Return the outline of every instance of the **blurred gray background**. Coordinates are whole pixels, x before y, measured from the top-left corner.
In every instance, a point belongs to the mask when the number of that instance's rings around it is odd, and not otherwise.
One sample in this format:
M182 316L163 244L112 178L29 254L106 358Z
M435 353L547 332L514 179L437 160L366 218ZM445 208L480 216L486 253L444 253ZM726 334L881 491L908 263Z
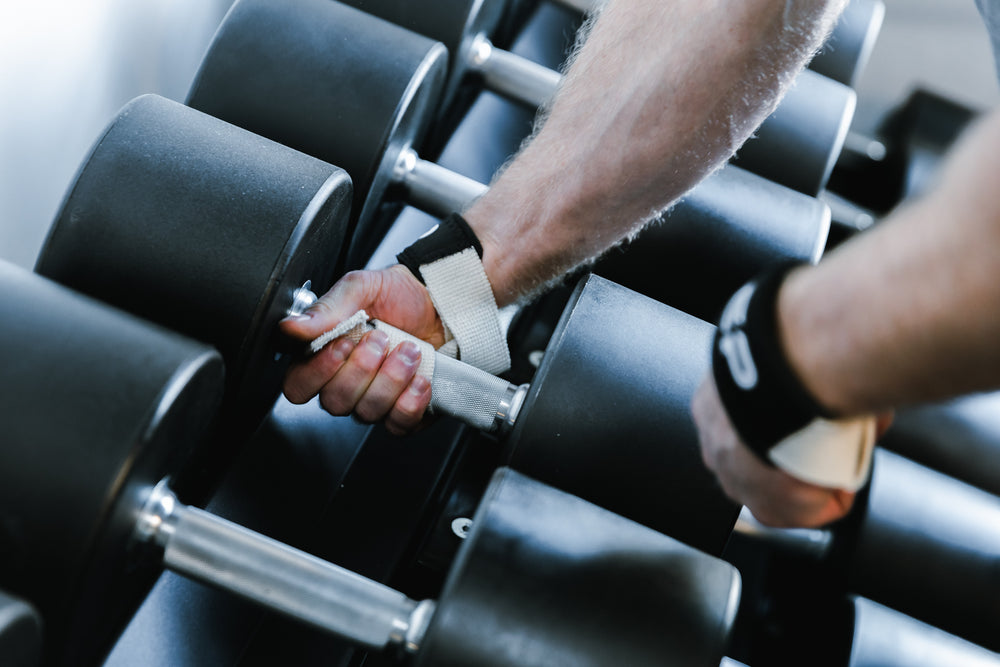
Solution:
M150 91L181 102L215 29L232 0L36 0L29 2L0 2L0 258L31 267L64 194L88 150L118 109L131 98ZM913 87L920 85L976 108L986 109L1000 101L989 43L972 0L887 0L887 17L870 64L859 85L859 106L854 126L857 131L870 132L886 109L898 103Z

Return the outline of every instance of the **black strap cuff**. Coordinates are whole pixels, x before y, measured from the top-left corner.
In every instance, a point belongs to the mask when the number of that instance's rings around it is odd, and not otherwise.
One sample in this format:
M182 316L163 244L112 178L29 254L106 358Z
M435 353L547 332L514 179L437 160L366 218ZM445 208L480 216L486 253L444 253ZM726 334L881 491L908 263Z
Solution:
M712 356L713 374L722 403L734 427L744 443L763 460L769 463L768 450L783 439L806 426L818 417L830 418L834 417L812 397L790 366L785 355L777 324L776 304L778 291L786 275L798 263L787 263L769 271L740 288L724 308L714 340Z
M481 259L483 254L482 246L471 228L461 215L454 213L445 218L435 227L397 255L397 261L407 267L420 281L424 283L419 267L472 247Z

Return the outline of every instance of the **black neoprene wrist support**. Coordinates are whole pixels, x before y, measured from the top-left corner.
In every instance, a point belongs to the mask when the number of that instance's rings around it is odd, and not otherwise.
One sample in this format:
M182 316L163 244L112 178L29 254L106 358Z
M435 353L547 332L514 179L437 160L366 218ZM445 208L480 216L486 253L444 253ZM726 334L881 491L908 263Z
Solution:
M405 266L423 283L425 282L419 267L469 248L474 248L481 260L483 253L482 246L472 229L461 215L454 213L445 218L433 229L397 255L397 261Z
M816 417L833 418L810 394L790 366L784 352L778 328L776 307L778 291L787 273L798 264L788 263L774 269L749 282L737 291L725 307L714 339L712 357L713 374L722 403L734 427L744 443L763 460L769 463L768 451L780 441L811 423Z

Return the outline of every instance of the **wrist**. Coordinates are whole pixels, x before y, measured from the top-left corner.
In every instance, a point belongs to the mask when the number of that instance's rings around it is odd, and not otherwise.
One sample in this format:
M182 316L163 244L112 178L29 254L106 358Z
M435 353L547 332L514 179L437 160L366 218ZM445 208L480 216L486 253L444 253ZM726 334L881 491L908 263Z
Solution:
M397 255L400 264L423 284L443 325L446 339L454 339L449 349L461 356L462 361L494 374L507 370L510 365L510 358L492 287L482 264L483 248L475 232L460 214L452 214L444 219L433 229Z
M856 491L867 480L876 436L876 418L872 415L859 415L848 419L813 394L789 359L778 309L787 280L802 270L786 264L755 279L736 292L724 310L713 347L713 375L720 400L733 428L747 447L762 460L803 481L819 486Z
M713 377L723 405L734 427L744 443L763 460L769 461L768 454L772 447L790 435L803 429L818 418L830 419L835 416L812 395L786 357L778 316L778 296L785 279L794 268L794 264L785 264L765 273L744 285L732 297L723 311L713 343L712 358Z
M839 316L830 316L823 314L830 309L830 300L823 288L817 267L802 265L789 272L779 289L776 306L777 327L787 362L811 396L830 413L849 416L866 410L862 407L854 405L850 399L848 390L837 371L838 362L848 350L838 347L852 344L844 335L830 336L830 332L837 327Z
M482 248L482 264L492 289L497 306L502 308L516 301L519 295L512 293L509 277L511 272L508 266L517 253L516 249L512 250L508 241L506 249L495 233L496 225L492 224L494 220L503 219L502 214L494 209L489 200L489 192L462 215L479 240ZM514 216L508 215L506 219L510 227L515 223Z

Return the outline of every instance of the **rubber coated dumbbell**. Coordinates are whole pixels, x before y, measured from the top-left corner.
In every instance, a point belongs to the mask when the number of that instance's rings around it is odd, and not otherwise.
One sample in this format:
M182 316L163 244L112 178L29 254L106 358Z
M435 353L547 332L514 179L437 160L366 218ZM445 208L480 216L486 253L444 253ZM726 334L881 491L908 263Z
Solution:
M40 664L43 632L41 619L36 610L24 601L0 590L0 663L8 667L36 667Z
M11 375L1 390L8 429L0 454L6 478L0 488L0 506L15 531L1 535L0 584L36 603L48 626L49 664L81 664L98 657L162 565L370 648L394 647L417 655L418 665L549 665L557 655L579 664L606 664L611 656L626 656L630 664L717 664L723 653L739 595L739 576L729 565L583 501L507 470L496 473L438 601L415 602L398 592L192 507L181 505L166 481L201 436L221 395L221 360L213 351L13 267L0 264L0 360ZM47 414L58 404L59 419Z
M825 572L824 577L844 579L848 589L993 650L1000 649L996 629L997 585L994 574L996 554L1000 553L1000 499L992 495L882 449L876 449L869 488L861 494L850 517L829 531L787 531L757 528L772 546L776 535L783 547L821 556L818 567Z
M882 446L909 459L996 495L1000 495L1000 392L989 392L962 397L946 402L911 407L897 411L891 428L881 440Z
M1000 655L887 607L862 597L848 596L844 598L817 602L827 607L822 610L800 609L792 625L777 625L773 620L770 630L774 636L766 647L750 647L743 666L808 664L812 667L948 667L960 665L971 667L995 667L1000 664Z
M314 289L326 289L338 275L351 195L350 178L340 169L163 98L144 95L125 106L107 128L80 169L40 253L36 270L54 280L219 348L228 367L228 407L236 421L255 424L276 399L288 362L273 334L277 323L293 304L296 290L308 281Z
M391 219L402 201L439 217L464 208L487 190L485 186L420 158L417 151L424 128L430 123L445 71L444 53L437 44L352 8L326 0L299 0L277 7L263 0L240 0L231 10L206 56L188 98L188 105L347 169L355 184L354 218L359 231L352 233L351 268L362 266L384 234L384 226L370 224L377 219ZM797 178L806 170L800 164L804 149L798 151ZM820 161L832 164L827 146ZM808 131L808 141L818 141L818 132ZM758 138L750 153L767 142ZM837 105L821 105L823 113ZM834 123L840 132L841 116Z
M850 0L847 6L821 49L813 58L809 65L810 69L841 83L854 87L870 58L882 26L886 10L884 0Z
M843 152L831 177L830 189L851 202L877 213L886 213L902 201L919 195L930 187L946 153L978 114L977 110L931 92L917 89L887 114L872 137L852 136L851 143L859 146Z
M847 667L944 667L950 665L993 667L1000 665L1000 655L992 652L884 606L863 598L853 597L850 602L850 609L853 613L853 640L851 644L851 652Z
M779 106L740 151L737 164L759 175L810 195L817 195L827 180L839 154L856 106L856 95L849 87L807 69L800 75ZM483 76L487 88L534 107L543 106L555 93L561 78L556 72L539 68L535 63L493 47L487 37L498 25L508 3L504 0L453 0L447 3L436 0L341 0L346 3L445 44L452 58L448 90L452 90L472 71Z

